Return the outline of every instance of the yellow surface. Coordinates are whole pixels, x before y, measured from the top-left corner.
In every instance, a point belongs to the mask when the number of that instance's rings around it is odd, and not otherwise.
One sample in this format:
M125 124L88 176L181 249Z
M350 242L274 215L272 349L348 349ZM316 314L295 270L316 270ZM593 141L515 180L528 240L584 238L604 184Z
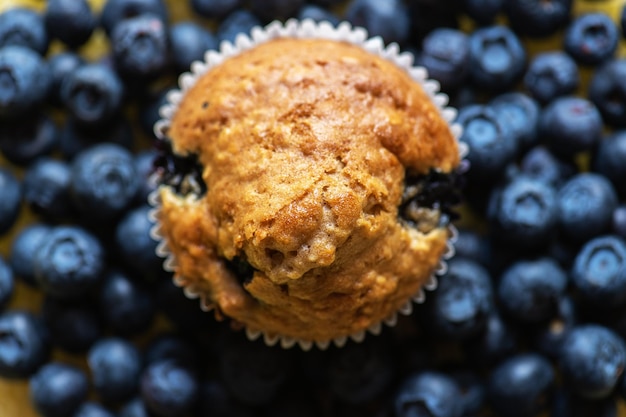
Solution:
M0 417L38 417L29 405L27 382L7 380L0 378ZM622 6L626 4L626 0L575 0L575 13L581 13L595 11L604 11L617 20ZM38 311L42 295L22 285L18 285L11 307ZM0 255L6 258L9 253L10 243L19 230L31 221L33 217L25 207L16 225L7 235L0 237ZM106 48L106 39L101 31L98 31L80 52L89 59L94 59L102 55ZM177 21L191 16L188 7L188 0L166 0L169 6L171 21ZM39 10L43 10L46 0L0 0L0 12L17 5L27 6ZM561 48L559 36L550 39L528 43L528 47L531 52L540 50L557 49ZM56 353L55 357L74 364L84 367L84 359L79 357L73 357ZM94 10L99 11L105 0L89 0ZM626 57L626 46L623 41L619 52L619 56ZM591 70L584 70L582 75L583 81L588 80L591 74ZM620 417L626 417L626 406L620 404ZM58 44L51 44L51 52L60 50L62 46ZM471 24L467 21L463 21L462 26L470 30ZM197 18L193 20L209 25L213 23ZM9 164L0 157L0 166L8 166ZM166 326L164 322L159 322L156 326ZM17 175L21 175L20 171L16 170ZM583 88L580 94L584 94Z

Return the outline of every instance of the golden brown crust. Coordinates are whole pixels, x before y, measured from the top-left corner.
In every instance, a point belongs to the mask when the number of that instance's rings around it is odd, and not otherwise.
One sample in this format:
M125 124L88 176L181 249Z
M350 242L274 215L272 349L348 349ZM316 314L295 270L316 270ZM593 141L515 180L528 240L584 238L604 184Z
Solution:
M208 192L199 199L180 197L167 188L161 190L162 206L160 216L162 231L178 264L176 273L201 290L217 305L219 311L253 329L310 341L324 341L361 331L393 314L416 293L433 272L445 248L447 233L444 227L422 233L398 220L405 170L425 174L433 167L448 173L460 162L456 143L445 121L417 83L392 63L363 51L360 47L335 41L278 39L256 47L226 61L206 73L185 96L172 120L168 134L177 153L198 155ZM244 288L222 260L235 257L245 258L257 271Z

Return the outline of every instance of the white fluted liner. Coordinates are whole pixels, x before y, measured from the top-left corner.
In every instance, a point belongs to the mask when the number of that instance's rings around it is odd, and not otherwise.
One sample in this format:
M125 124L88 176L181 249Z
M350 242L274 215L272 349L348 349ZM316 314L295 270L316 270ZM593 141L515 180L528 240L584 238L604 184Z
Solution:
M441 115L449 124L453 135L457 142L460 158L464 160L469 150L466 144L459 141L463 128L455 122L457 110L451 107L447 107L449 100L447 95L440 92L440 86L437 81L428 79L428 72L424 67L414 66L414 56L407 52L401 52L398 45L394 43L385 46L380 36L369 38L366 29L351 26L347 21L334 26L327 22L318 23L308 19L300 21L292 19L284 23L275 21L264 27L254 27L249 35L239 34L233 43L224 40L217 51L212 50L205 52L204 60L191 63L190 71L179 76L179 90L170 91L167 96L167 103L161 107L159 113L162 118L154 126L155 136L166 140L171 118L175 113L182 99L187 91L195 85L198 79L213 67L220 64L225 60L257 45L280 37L326 39L349 42L392 62L407 72L413 80L419 83L439 110ZM283 348L287 349L297 345L303 350L308 351L314 346L322 350L326 349L332 344L338 347L344 346L348 341L361 342L367 334L379 335L383 326L396 326L398 315L410 315L413 310L413 303L423 303L425 299L425 289L431 291L437 288L438 277L445 274L447 270L446 260L454 256L454 245L458 233L454 225L448 225L449 237L443 257L432 275L424 286L395 313L378 323L372 324L369 328L348 336L338 337L332 340L322 341L299 340L288 336L268 334L256 329L245 328L247 339L254 340L261 338L269 346L279 345ZM176 275L177 262L170 252L157 221L160 204L159 193L157 189L149 196L149 202L153 208L149 216L155 223L150 235L159 242L156 252L159 256L164 258L163 269L174 273L173 282L182 289L187 297L200 300L200 306L203 311L211 311L215 306L203 296L202 291L183 277Z

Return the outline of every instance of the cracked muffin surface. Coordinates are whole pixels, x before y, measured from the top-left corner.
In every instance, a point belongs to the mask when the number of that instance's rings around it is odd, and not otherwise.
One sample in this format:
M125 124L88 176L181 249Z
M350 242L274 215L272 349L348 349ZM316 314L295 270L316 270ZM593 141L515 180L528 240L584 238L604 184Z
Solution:
M459 165L459 152L450 128L421 86L395 64L348 43L328 40L281 38L262 43L211 68L184 95L166 131L174 154L197 157L205 188L202 193L183 193L167 185L160 188L159 225L175 262L175 273L182 284L197 291L215 308L218 315L230 317L251 330L305 341L322 342L364 331L396 313L431 277L446 247L448 232L440 208L412 206L408 217L399 209L407 200L405 178L425 176L432 171L451 173ZM245 266L246 275L234 264ZM420 194L419 185L412 194Z

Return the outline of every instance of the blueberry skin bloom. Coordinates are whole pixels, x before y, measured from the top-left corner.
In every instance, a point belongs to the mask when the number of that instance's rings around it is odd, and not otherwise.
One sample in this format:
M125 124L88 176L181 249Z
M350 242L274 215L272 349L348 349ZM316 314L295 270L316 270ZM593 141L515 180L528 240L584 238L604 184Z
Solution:
M52 229L50 226L42 223L32 223L22 229L12 241L11 252L9 259L10 264L16 276L26 283L32 286L37 285L34 273L34 257L37 250Z
M534 98L544 104L548 103L556 98L574 93L580 83L580 78L577 64L570 56L561 51L549 51L535 55L530 64L524 76L523 82L526 89Z
M559 299L564 295L567 285L567 277L565 273L556 262L549 258L542 258L534 261L518 261L506 270L499 281L498 290L498 298L505 310L518 321L530 323L543 321L551 317L557 311Z
M65 78L61 86L61 100L71 116L80 124L87 126L102 125L115 116L121 110L124 92L124 87L121 80L113 70L103 64L95 63L84 65L79 67Z
M395 42L402 43L408 38L410 29L410 21L408 9L404 2L396 0L378 1L380 0L354 0L349 5L345 13L345 18L354 25L363 27L367 29L370 36L380 36L385 43Z
M126 19L145 14L152 14L157 16L165 23L168 18L167 8L164 0L107 0L104 4L101 15L101 24L107 34L110 35L116 25Z
M568 179L577 172L577 167L572 163L566 162L557 158L545 146L536 146L526 153L520 162L520 173L536 181L540 181L553 187L558 187L564 183Z
M426 371L409 376L402 384L394 399L395 416L400 417L408 417L421 415L435 417L459 417L463 415L463 404L461 392L457 384L449 377L441 373Z
M507 126L511 133L516 139L522 149L526 149L535 144L538 138L538 132L540 109L539 104L532 98L522 93L516 92L510 92L498 96L491 101L489 105L494 111L499 119Z
M626 239L626 204L622 204L615 209L613 213L613 217L612 232L619 236L623 239Z
M566 25L570 17L572 6L572 0L507 0L505 3L505 10L512 26L518 33L534 37L544 37L553 34L560 28Z
M593 170L601 174L610 180L618 192L623 195L626 195L626 164L623 162L626 161L626 131L618 131L613 134L605 138L600 143L592 162Z
M116 417L113 413L102 406L96 403L92 402L85 402L79 406L79 407L71 417Z
M24 177L23 184L24 201L28 204L34 212L43 217L51 220L64 218L70 214L72 209L70 193L71 175L71 170L68 164L59 160L47 158L41 158L28 168Z
M8 46L18 46L28 48L40 55L45 55L49 44L49 39L42 16L38 13L28 8L19 7L15 7L0 13L0 48Z
M423 66L428 70L429 76L439 82L443 91L453 91L462 85L467 77L468 73L469 55L469 39L467 35L459 30L444 28L438 28L429 33L424 39L422 45L422 50L418 58L418 63Z
M46 62L35 52L23 46L7 46L0 49L0 118L11 118L23 116L27 113L39 107L47 97L51 83L51 79Z
M558 214L558 220L561 231L568 237L578 242L583 242L601 234L608 230L611 224L612 214L618 204L618 199L616 193L611 184L606 178L598 174L590 173L580 173L573 177L559 189L557 196Z
M184 416L190 409L194 407L198 394L198 382L194 373L189 369L173 361L166 360L153 363L146 368L142 374L140 383L141 397L145 403L149 411L160 417L175 417Z
M626 300L626 243L621 239L615 236L603 236L591 240L586 243L577 255L572 270L572 281L584 299L599 307L614 307L621 306Z
M83 371L73 366L58 362L50 362L42 367L30 380L30 394L32 402L36 410L42 415L46 417L66 417L72 415L87 398L89 381L87 377Z
M203 60L205 52L209 50L214 50L218 48L217 38L213 34L203 27L193 22L188 21L178 23L172 26L169 30L169 37L171 45L172 59L176 71L180 73L189 70L192 62Z
M623 340L616 334L607 328L597 325L584 325L573 329L564 341L560 361L560 367L564 383L572 391L582 397L593 399L607 398L613 391L622 376L626 362L626 350Z
M14 224L19 214L22 196L22 187L17 178L9 171L1 167L0 168L0 194L2 197L0 200L0 236L7 232Z
M567 29L564 36L564 48L578 63L586 65L597 65L609 59L614 55L618 45L619 39L619 35L617 27L610 17L603 13L591 13L580 16L574 20Z
M9 264L0 256L0 312L4 309L12 297L14 290L15 285L13 272L11 269Z
M71 48L76 48L84 44L91 36L97 25L97 21L89 5L86 0L47 0L44 17L46 28L49 34L53 37L59 40Z
M118 402L130 399L138 390L141 371L141 356L138 350L131 342L118 338L105 338L94 344L88 352L87 361L94 387L100 398L104 402Z
M0 315L0 376L7 378L23 378L28 377L38 370L41 365L45 363L48 358L50 349L47 330L39 320L29 312L17 310L11 310Z
M589 84L588 97L599 109L606 123L610 124L617 127L626 127L626 59L613 59L608 61L596 70Z
M518 37L508 27L496 25L475 30L470 36L470 77L476 85L482 88L494 91L507 89L521 77L524 71L526 62L526 52Z
M100 283L105 265L104 256L104 250L99 240L85 230L77 226L57 226L48 234L43 242L36 251L34 259L34 270L37 281L44 292L56 297L67 298L74 298L81 297L94 288Z
M77 155L72 164L72 179L71 190L74 203L78 211L88 220L92 221L113 219L122 214L133 200L139 187L139 179L136 174L132 153L121 146L109 143L103 143L92 146Z
M488 394L489 402L498 416L505 417L531 417L539 414L547 409L549 396L554 384L555 375L550 362L541 356L532 354L519 354L508 359L493 370L488 385Z

